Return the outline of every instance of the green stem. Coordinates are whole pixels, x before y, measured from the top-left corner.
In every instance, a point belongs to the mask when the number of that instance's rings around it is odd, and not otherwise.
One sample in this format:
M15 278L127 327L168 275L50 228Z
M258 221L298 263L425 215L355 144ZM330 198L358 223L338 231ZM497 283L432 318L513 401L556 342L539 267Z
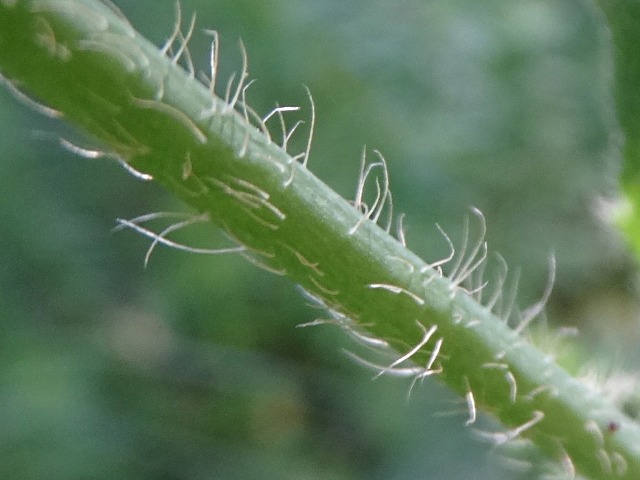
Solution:
M161 51L139 35L120 15L96 0L0 0L0 72L11 85L36 97L102 142L108 151L158 182L218 225L245 250L243 254L257 264L297 282L333 312L337 323L374 345L389 345L399 351L416 350L410 358L416 365L430 365L422 370L381 369L382 373L411 374L417 379L434 374L468 401L471 421L477 408L493 414L504 424L506 431L489 437L497 442L523 437L531 440L552 459L574 465L577 471L592 478L640 479L640 428L591 388L571 377L547 356L526 342L523 336L457 284L479 256L468 254L451 279L442 276L398 241L320 181L246 119L251 115L237 104L240 114ZM231 89L229 100L241 99L242 90ZM372 216L382 213L384 195Z

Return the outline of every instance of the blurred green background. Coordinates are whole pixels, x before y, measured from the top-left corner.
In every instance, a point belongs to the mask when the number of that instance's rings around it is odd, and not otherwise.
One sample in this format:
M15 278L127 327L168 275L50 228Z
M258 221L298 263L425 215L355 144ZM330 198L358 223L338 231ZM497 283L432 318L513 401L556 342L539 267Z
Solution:
M533 478L536 472L514 469L464 427L466 406L432 380L406 397L409 381L383 378L371 382L371 373L353 364L341 352L351 343L332 327L294 328L319 316L286 279L275 278L237 257L206 257L158 248L145 270L143 260L149 241L130 232L113 232L115 220L155 211L185 211L184 207L155 186L139 182L114 163L76 157L58 146L57 137L82 138L71 127L42 118L0 89L0 477L14 479L492 479ZM388 161L397 212L406 212L409 245L428 260L440 258L448 249L433 224L437 221L457 242L468 206L478 206L487 216L489 245L522 271L521 296L524 307L544 290L548 254L557 256L557 280L548 315L549 324L580 327L583 361L615 356L616 366L636 369L639 362L635 271L617 234L604 220L616 195L620 140L611 94L612 68L606 26L591 5L581 0L409 0L393 1L182 0L185 23L197 11L199 28L216 28L222 36L221 78L240 68L239 38L245 43L255 84L248 92L252 106L264 114L276 105L306 105L304 84L314 93L318 121L309 168L348 199L353 197L362 145L382 151ZM173 0L121 0L115 2L142 33L160 46L171 32L176 12ZM192 245L216 247L222 238L213 228L197 227L175 237ZM191 50L197 69L207 71L208 39L198 30ZM302 133L294 142L302 149L306 139ZM482 418L481 428L499 428Z

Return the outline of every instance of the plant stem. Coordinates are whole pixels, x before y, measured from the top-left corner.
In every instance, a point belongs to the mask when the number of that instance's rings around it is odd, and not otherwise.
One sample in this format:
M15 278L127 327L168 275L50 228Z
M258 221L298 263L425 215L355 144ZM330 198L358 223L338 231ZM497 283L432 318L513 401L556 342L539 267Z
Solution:
M243 82L231 86L225 102L174 59L141 37L118 13L96 0L0 0L0 71L10 85L40 99L68 121L81 127L103 144L106 151L158 182L219 226L244 250L243 254L258 265L291 278L334 313L332 319L366 343L411 353L405 359L426 367L406 367L399 362L378 367L381 374L413 375L415 381L434 374L468 401L470 424L477 408L495 415L507 430L487 436L498 444L517 437L530 439L551 458L591 478L640 479L640 428L591 388L572 377L524 339L523 335L478 301L480 294L463 289L464 281L482 258L482 240L459 253L449 278L443 276L372 221L363 217L362 211L340 197L268 137L267 133L247 121L254 114L243 106ZM387 199L383 176L376 207L368 212L371 217L380 217ZM177 34L174 51L180 51L184 36Z

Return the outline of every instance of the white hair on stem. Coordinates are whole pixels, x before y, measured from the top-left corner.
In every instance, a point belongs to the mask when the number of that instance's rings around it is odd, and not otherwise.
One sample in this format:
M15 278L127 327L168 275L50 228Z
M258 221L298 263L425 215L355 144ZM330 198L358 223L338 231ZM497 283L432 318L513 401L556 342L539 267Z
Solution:
M264 124L275 115L280 114L283 112L298 111L301 109L297 106L281 106L276 103L276 107L273 109L266 115L261 119ZM284 133L285 128L283 124L282 128ZM281 117L281 122L284 123L284 121Z
M467 294L473 296L480 304L483 290L487 286L489 282L485 281L481 283L482 284L472 286L471 289L465 289L465 290ZM481 274L479 277L481 282L482 279ZM483 264L481 264L481 268Z
M322 292L323 294L331 296L335 296L341 293L337 290L333 290L325 286L321 283L316 278L311 275L308 275L309 280L314 284L316 288Z
M189 72L189 76L191 79L195 79L195 67L190 50L187 48L185 52L185 60L187 67L187 71Z
M205 215L200 217L196 217L179 222L171 225L167 227L159 233L157 235L153 240L147 251L145 257L144 262L145 268L149 261L150 257L158 243L168 235L172 232L179 230L195 223L199 223L208 219L208 215Z
M448 256L427 265L421 269L421 273L425 273L429 270L433 269L437 271L441 277L442 273L442 266L447 264L454 258L455 254L455 248L450 238L437 222L435 225L446 241L448 245L449 249L449 254Z
M377 150L373 150L379 157L381 161L379 162L375 162L372 166L381 168L383 174L382 179L382 185L381 187L379 177L375 177L376 187L376 197L369 213L370 219L375 223L377 223L386 200L389 190L389 183L388 172L385 160Z
M417 304L421 306L425 304L425 300L416 294L406 289L399 286L388 284L369 284L367 288L375 289L379 289L386 290L394 294L403 294L407 296L413 300Z
M509 386L509 398L512 403L515 403L517 396L517 384L516 379L512 372L509 369L508 364L499 362L488 362L481 365L481 368L488 369L496 369L502 371L504 375L506 381Z
M544 309L551 294L555 280L556 266L555 256L551 255L549 258L549 265L547 285L540 300L521 312L521 319L514 329L517 333L521 333Z
M199 119L202 120L206 120L217 113L218 99L216 92L219 56L219 35L216 30L204 29L203 32L204 34L212 37L209 52L209 68L210 72L208 77L204 73L201 75L203 84L208 88L211 100L211 106L200 112Z
M177 25L176 35L173 40L172 44L176 39L180 38L180 46L173 55L172 62L176 66L183 55L185 55L185 59L190 76L192 79L194 76L194 68L192 59L188 48L188 44L191 39L194 32L196 20L196 14L194 13L191 18L186 35L183 35L181 29L181 25ZM172 46L168 49L171 50Z
M308 163L311 147L312 145L315 126L315 104L311 93L309 88L305 85L304 87L308 97L310 105L311 111L311 115L309 133L305 150L302 165L306 168Z
M116 120L112 120L112 124L116 131L111 133L97 126L101 133L114 141L109 141L109 144L116 147L116 151L119 152L123 150L132 156L143 155L150 153L151 149L148 145L144 144L132 135L131 132Z
M465 377L465 381L467 385L467 391L465 395L465 398L469 415L465 423L465 426L468 426L476 422L477 416L477 411L476 407L475 398L472 391L467 378Z
M389 369L384 365L369 361L350 351L343 348L343 352L349 357L357 363L361 365L377 372L384 370L384 373L389 376L404 377L412 377L417 374L422 373L424 369L421 367L396 367ZM377 379L380 375L376 374L372 379Z
M286 112L296 111L300 110L300 107L294 106L289 106L281 107L276 103L276 108L270 112L267 116L264 117L263 122L266 123L275 113L278 116L281 129L282 136L282 140L281 147L286 153L289 140L299 125L304 122L298 121L288 132L287 129L286 124L283 113Z
M207 137L205 134L188 115L176 107L170 104L155 100L144 99L131 96L131 100L133 104L140 108L154 110L165 114L171 117L179 123L183 125L195 138L200 144L205 144L207 141Z
M138 67L147 74L152 74L148 70L150 63L150 59L141 47L135 44L131 44L129 39L119 34L107 32L102 32L94 35L89 39L80 40L77 45L80 50L94 50L101 53L111 54L110 51L117 50L118 54L112 54L115 58L122 54L129 59L124 61L123 64L132 64L124 66L130 71L135 71Z
M365 221L370 219L371 215L375 210L380 199L381 191L379 182L376 178L376 191L377 189L376 197L373 204L370 209L365 203L360 202L360 205L365 211L360 218L356 223L348 232L349 235L353 235L358 229Z
M243 89L244 84L247 79L249 75L248 70L248 58L247 54L246 49L242 40L239 40L240 52L241 50L242 64L241 71L235 91L233 96L229 101L228 96L225 96L225 100L227 104L225 108L229 111L234 109L239 99Z
M288 132L284 132L283 135L282 145L281 145L284 151L286 152L288 147L288 142L296 130L300 125L304 123L301 119L294 124L294 125Z
M552 397L556 397L559 392L557 387L553 387L549 385L542 385L531 390L531 391L522 397L528 401L534 401L535 397L542 394L546 394Z
M224 105L221 113L225 114L233 110L239 103L243 103L243 109L247 109L253 116L255 112L250 109L246 103L245 98L245 93L248 86L245 83L249 75L248 68L248 58L246 49L242 40L238 40L241 53L242 65L238 82L234 90L234 83L237 73L233 72L228 79L224 94ZM217 110L217 105L216 90L219 61L219 35L217 31L213 30L204 30L204 33L212 37L210 52L210 70L209 89L212 99L212 104L210 108L204 110L200 115L200 119L205 119L214 115ZM258 122L262 127L261 122Z
M180 3L176 0L175 6L176 14L176 18L173 31L163 46L160 50L163 55L167 55L173 44L179 36L182 22L182 13Z
M232 72L227 82L227 84L225 90L224 100L223 113L227 113L229 104L230 103L231 91L233 87L233 83L235 80L236 72Z
M245 134L242 146L238 154L240 158L244 157L247 152L249 143L250 127L249 108L246 101L246 90L253 84L255 80L250 80L244 87L242 91L241 99L242 109L243 115L246 123L245 128Z
M537 410L534 411L531 419L516 427L505 432L488 432L477 430L475 430L475 433L482 438L489 440L497 446L503 444L516 438L524 432L534 426L541 421L542 421L545 415L542 411Z
M11 81L1 74L0 75L0 81L14 97L14 98L28 107L45 116L58 119L64 117L63 113L55 109L45 105L33 99L24 93Z
M296 325L296 328L304 328L317 326L324 325L336 325L340 326L340 324L337 320L333 319L328 319L318 318L311 321L302 323Z
M282 135L282 140L281 147L286 153L287 151L288 141L294 133L298 126L304 122L300 120L297 121L291 129L287 132L286 124L284 118L283 111L292 111L299 110L299 107L287 107L286 109L278 108L277 112L280 122L281 129Z
M386 161L383 156L378 150L374 150L374 153L379 156L380 162L378 162L381 166L383 173L382 195L376 211L373 215L371 219L374 223L378 223L378 221L386 204L389 204L389 217L392 218L393 212L393 204L391 196L390 187L389 174ZM387 232L390 225L388 220Z
M449 255L437 261L426 265L419 270L422 275L431 270L433 273L429 277L424 279L422 282L423 287L425 287L431 283L435 278L443 276L442 266L450 262L455 257L455 248L452 241L443 229L436 222L436 227L445 239L449 247Z
M502 256L498 254L495 254L499 265L496 268L496 281L493 292L491 296L484 305L488 311L492 311L497 303L502 297L504 287L508 273L508 266L506 262Z
M89 149L76 145L70 141L62 137L59 137L59 142L61 146L70 152L88 159L96 159L104 157L108 155L103 151L95 149Z
M485 255L485 258L470 276L467 282L469 285L468 294L474 297L478 303L482 304L482 299L485 288L488 285L489 281L484 278L487 265L488 261L485 260L489 254Z
M402 257L390 255L387 255L386 258L399 262L405 266L409 272L409 273L413 273L415 271L415 267L413 263L412 263L408 260Z
M577 479L575 467L571 458L568 454L565 454L560 461L562 467L565 474L570 479ZM621 476L624 474L620 474Z
M59 137L58 140L61 146L70 152L88 159L108 158L116 160L128 173L137 178L144 181L149 181L153 180L153 176L139 171L135 169L122 158L116 154L95 149L90 149L79 146L66 139Z
M313 308L325 310L331 317L330 319L323 318L319 318L297 325L298 328L323 325L331 325L338 326L357 342L367 348L377 352L387 354L391 353L390 345L386 340L372 336L359 330L359 325L351 318L343 314L326 304L325 300L298 285L298 288L306 298L313 303L307 304Z
M309 269L316 275L320 277L326 276L324 272L318 268L320 262L313 262L308 259L301 253L288 245L281 242L289 251L291 251L300 263L300 264Z
M408 360L412 357L419 351L423 348L430 339L437 329L437 325L433 325L428 331L419 321L416 321L417 325L419 326L423 333L421 340L411 349L405 354L395 360L388 366L380 370L380 372L373 378L376 378L382 375L391 369Z
M368 164L366 162L366 147L364 147L361 159L360 171L358 181L355 198L353 204L354 206L362 215L353 227L347 233L352 236L362 224L367 220L371 220L375 223L377 223L386 204L390 204L390 210L389 215L392 217L392 199L389 203L390 196L388 171L385 159L378 150L373 150L379 157L381 161ZM378 176L375 177L376 196L373 203L370 208L363 199L367 182L373 171L378 168L382 170L382 186ZM391 225L392 218L387 223L385 229L389 230Z
M612 466L612 462L611 458L608 453L604 448L597 449L596 456L600 463L602 468L607 474L611 475L613 472Z
M258 113L253 109L250 106L246 100L246 90L257 80L253 79L244 86L240 101L245 119L247 122L257 126L267 138L268 144L272 143L271 135L267 127Z
M189 213L183 212L166 212L163 211L159 212L154 212L146 214L141 215L128 220L128 221L136 224L143 223L151 221L160 219L173 218L181 218L183 219L192 217L193 215ZM118 225L113 229L116 231L122 230L126 226L122 225Z
M286 218L286 214L272 203L269 200L269 194L255 185L247 181L233 177L228 177L235 183L246 190L239 190L222 181L212 177L205 178L209 183L219 188L227 195L252 209L256 210L264 207L279 220L283 222ZM263 224L268 224L270 228L276 229L277 227L263 219L258 218L248 210L244 210L250 215Z
M423 368L421 371L416 373L409 388L407 392L407 400L409 400L414 387L419 380L422 384L426 378L435 374L442 373L443 370L441 366L434 369L430 367ZM439 339L436 343L436 345L433 352L437 355L442 344L442 339Z
M204 33L212 37L210 49L210 68L209 91L212 96L215 96L215 91L219 61L219 33L215 30L211 30L205 29Z
M628 469L628 464L625 458L621 454L617 452L613 452L611 456L612 461L614 469L614 473L619 476L624 476Z
M238 185L254 193L258 197L265 201L269 199L270 195L264 190L252 183L244 179L230 176L229 177L232 181Z
M264 270L270 273L280 276L286 276L288 271L284 268L280 269L270 266L259 260L254 256L253 257L248 250L240 253L247 260L255 266Z
M390 233L394 219L393 214L394 203L393 202L393 196L390 190L389 191L387 195L387 201L388 209L387 220L386 224L384 228L387 233Z
M403 367L400 365L407 362L411 363L413 357L430 341L437 329L437 325L433 326L427 330L420 322L416 321L423 333L421 340L405 354L394 359L391 364L385 365L367 360L352 352L344 350L347 355L361 365L377 372L373 379L374 380L385 374L390 376L403 377L413 377L407 396L408 399L417 381L423 381L426 377L443 372L441 366L433 368L442 346L444 340L440 337L435 344L424 367L415 365ZM351 320L348 324L344 319L349 320L344 317L339 323L354 338L362 345L386 356L390 355L397 356L390 348L389 343L384 340L360 333L353 328Z
M562 445L559 440L557 443L557 448L561 453L559 461L562 471L561 475L557 475L554 477L574 479L577 478L575 466L571 458ZM547 477L550 478L555 478L553 477Z
M121 53L126 52L127 59L127 63L131 62L133 65L129 67L130 71L134 71L138 70L144 72L145 76L152 80L156 75L160 75L160 83L164 83L164 79L159 72L153 72L149 70L151 62L150 58L140 46L131 43L129 39L119 34L107 32L104 32L93 36L93 41L98 44L102 44L103 46L94 47L97 51L108 54L110 50L115 49ZM82 49L82 43L78 41L78 47ZM90 44L91 40L82 40L82 42L86 41ZM91 46L87 49L91 50ZM165 88L161 85L161 89Z
M71 59L72 54L66 42L57 42L56 33L48 20L43 16L37 16L34 23L34 27L36 31L36 38L38 43L51 55L65 62ZM85 16L83 20L85 24L92 24L94 32L102 32L108 29L109 23L106 18L100 15L96 15L96 11L89 11L89 17ZM31 13L35 13L38 9L33 9ZM78 14L79 12L74 10L73 14Z
M350 336L363 345L369 348L376 350L387 350L391 348L388 342L380 338L370 336L357 331L355 329L342 324L343 328L345 328Z
M305 89L311 106L311 115L309 132L305 151L293 157L294 162L301 160L301 164L303 168L307 168L313 137L315 126L315 105L309 88L305 85ZM290 174L289 178L283 184L286 189L293 181L295 173L295 167L292 162ZM298 124L296 124L293 129L297 128Z
M304 158L304 152L300 153L291 157L292 161L291 163L296 162ZM286 186L290 185L293 180L293 171L292 169L289 179L285 182L285 186Z
M343 352L350 358L360 365L378 372L383 370L386 375L391 376L407 378L413 377L413 380L408 391L408 398L418 380L423 381L426 377L441 373L443 368L431 369L417 366L409 367L396 367L389 369L383 365L378 364L374 362L369 361L350 351L343 349ZM377 379L380 375L378 374L373 377L373 379Z
M132 52L131 50L124 50L119 46L103 39L80 39L76 45L78 50L85 51L95 52L103 55L107 55L117 62L129 73L133 73L138 69L136 60L131 56Z
M246 251L246 247L242 246L214 249L195 248L167 239L166 236L170 233L194 224L207 221L208 215L193 216L184 221L172 224L159 233L155 233L139 224L162 218L177 217L184 217L185 214L174 213L170 212L157 212L136 217L130 220L121 219L117 219L118 226L114 230L120 230L124 228L128 228L152 239L153 241L147 251L144 261L144 266L147 266L151 255L153 251L158 244L162 244L169 247L192 253L216 255L230 253L237 253Z
M404 219L405 215L406 214L402 213L398 216L397 222L396 233L396 237L401 244L405 247L407 246L406 241L406 236L404 226Z
M516 299L518 290L518 286L520 277L520 270L516 269L511 281L511 286L508 292L506 297L503 297L501 302L500 309L497 315L506 323L508 323L512 315L513 310L516 305Z
M250 207L250 209L240 204L239 208L250 217L258 223L267 228L271 230L275 231L279 229L279 225L273 223L266 220L254 213L251 209L255 209L255 207Z
M328 307L324 301L318 296L310 292L299 284L297 284L296 287L307 301L306 305L312 308L319 310L327 310L328 312Z
M466 216L465 222L463 246L461 249L458 260L449 275L449 277L454 287L460 286L486 259L488 250L487 243L484 239L486 234L486 222L483 214L478 208L472 207L472 213L480 219L480 233L478 239L472 248L469 254L465 253L468 246L469 228L469 222Z
M469 219L468 215L465 215L463 224L462 237L462 243L460 248L460 252L457 259L453 265L449 273L449 277L452 278L456 275L463 261L466 254L467 245L469 238Z
M436 342L428 360L425 367L428 370L432 370L434 364L440 352L444 340L441 336Z
M139 171L134 168L127 162L123 159L117 156L115 158L120 165L130 174L136 178L143 181L151 181L155 178L152 175Z
M594 439L595 443L600 447L604 445L604 436L602 431L598 425L594 420L590 420L585 423L584 428Z
M363 210L363 203L362 203L366 178L368 174L368 170L366 170L367 165L366 162L366 144L362 151L360 165L360 169L359 174L354 202L354 207L362 213L366 213L366 205Z

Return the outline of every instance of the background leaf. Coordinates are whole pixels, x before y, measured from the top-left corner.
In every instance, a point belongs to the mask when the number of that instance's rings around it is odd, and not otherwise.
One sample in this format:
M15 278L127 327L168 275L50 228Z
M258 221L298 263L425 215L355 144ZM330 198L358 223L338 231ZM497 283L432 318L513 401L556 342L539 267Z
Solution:
M485 461L487 449L463 428L467 409L432 382L404 402L407 385L383 378L371 383L368 374L341 356L342 335L330 329L294 329L316 315L286 281L268 275L235 258L200 257L159 249L143 271L145 240L128 233L109 234L115 218L183 208L153 186L141 184L110 163L80 159L57 147L57 136L78 136L22 107L2 89L0 115L3 137L0 167L0 247L0 311L2 316L0 379L6 409L0 416L4 476L22 478L261 478L514 478L515 473ZM488 218L490 245L523 270L523 304L543 290L548 253L554 250L558 259L558 280L550 315L558 323L580 326L603 344L635 345L635 308L623 291L630 268L618 238L593 215L599 197L615 193L617 127L613 117L609 80L611 65L603 21L589 5L579 1L489 1L480 6L468 1L268 2L183 1L184 17L197 10L199 27L220 29L223 45L222 78L240 67L237 38L245 42L256 84L250 91L251 103L262 113L279 104L305 104L304 83L310 87L317 105L318 123L310 168L346 197L352 197L362 144L381 150L389 162L397 207L406 212L410 244L430 259L447 250L433 223L438 221L456 240L468 205L479 206ZM160 45L173 28L173 1L117 2L137 28ZM194 244L212 245L220 235L205 227L185 232L182 239ZM207 38L196 34L191 51L199 68L207 70Z

